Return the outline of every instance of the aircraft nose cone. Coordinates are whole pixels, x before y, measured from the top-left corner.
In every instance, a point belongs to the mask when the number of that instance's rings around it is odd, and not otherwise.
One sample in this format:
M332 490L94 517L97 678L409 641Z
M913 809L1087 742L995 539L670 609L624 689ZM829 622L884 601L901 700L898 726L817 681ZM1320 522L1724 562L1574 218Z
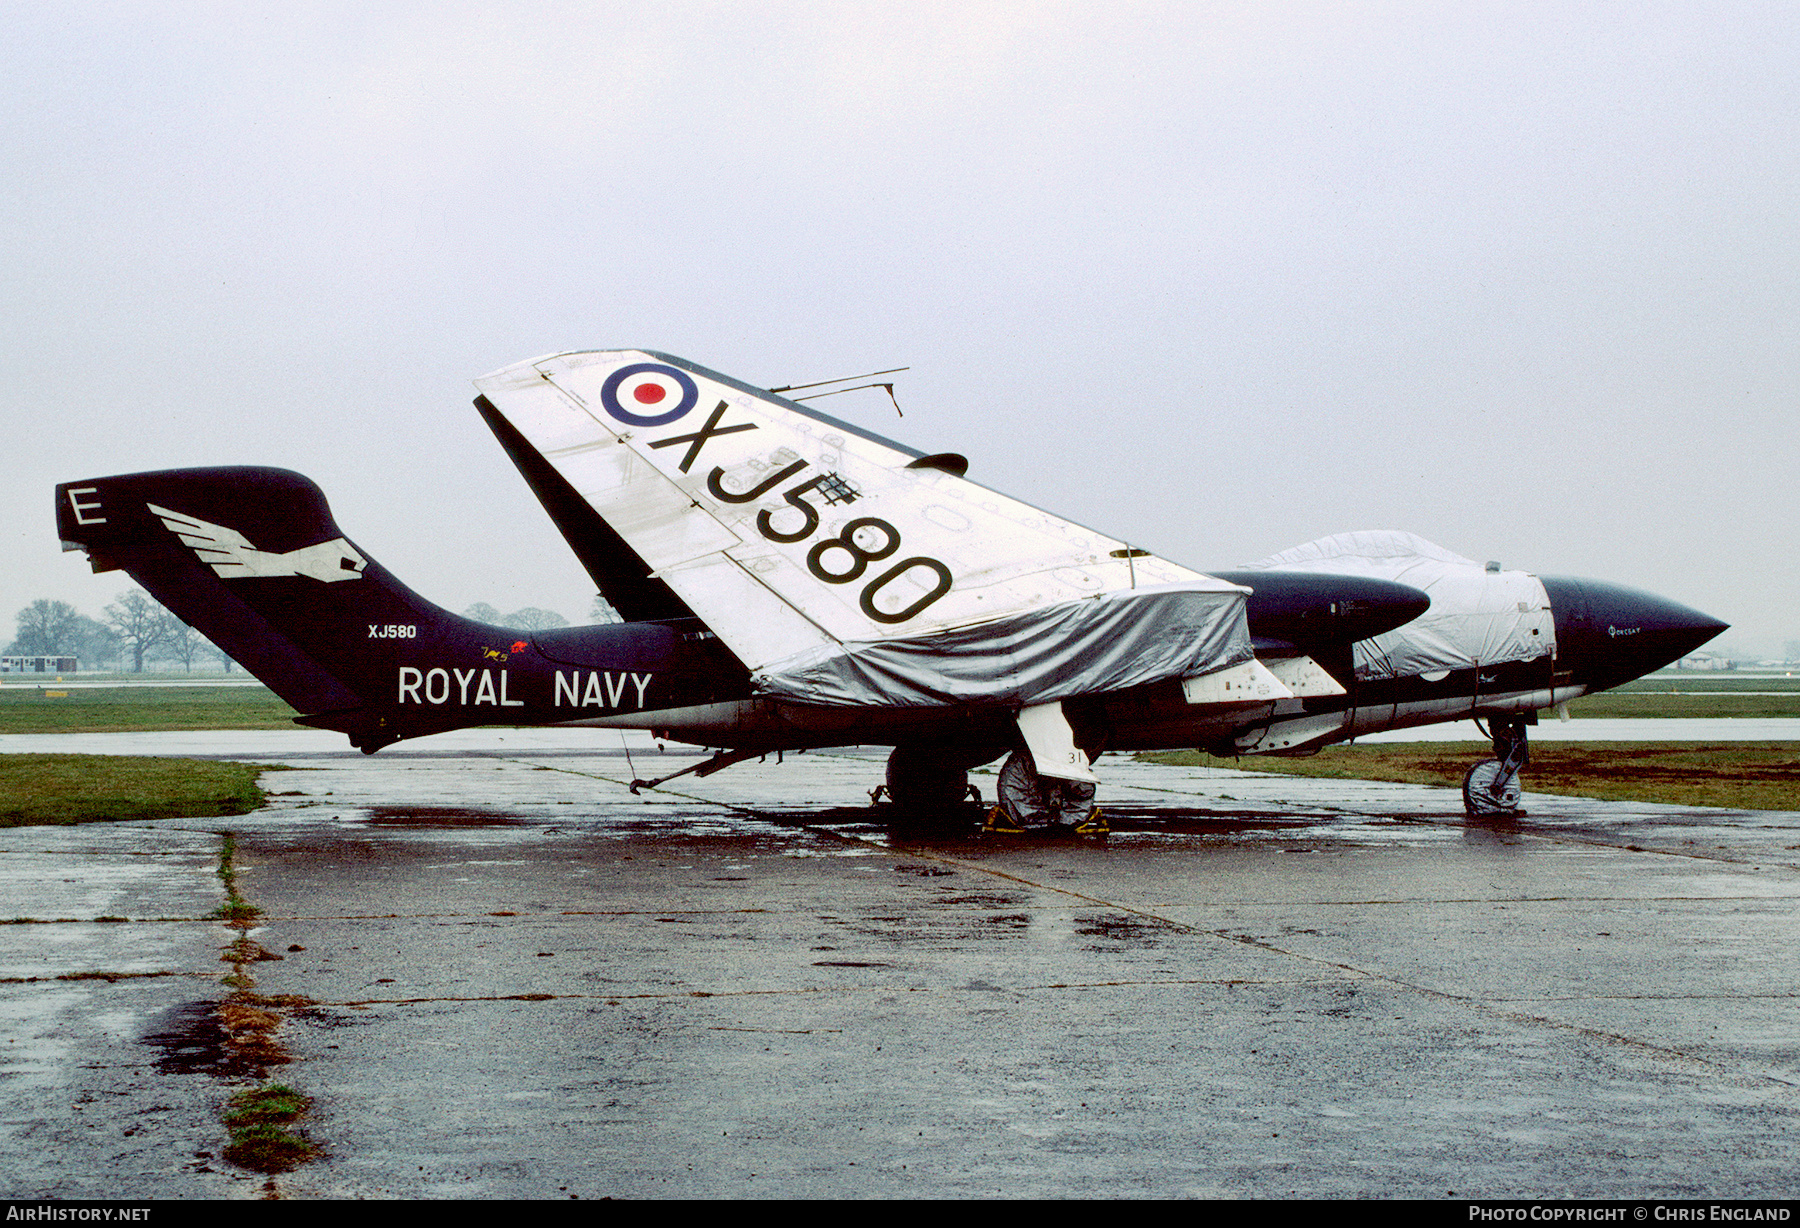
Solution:
M1555 621L1559 671L1571 671L1573 681L1598 690L1624 683L1680 659L1726 630L1728 624L1684 605L1641 590L1594 580L1544 577Z

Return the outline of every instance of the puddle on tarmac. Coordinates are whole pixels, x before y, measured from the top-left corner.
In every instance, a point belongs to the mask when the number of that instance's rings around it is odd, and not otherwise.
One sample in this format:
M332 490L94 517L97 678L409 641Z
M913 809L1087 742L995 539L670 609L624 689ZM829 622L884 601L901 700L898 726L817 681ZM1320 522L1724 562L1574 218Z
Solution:
M1140 831L1175 834L1206 835L1236 834L1299 827L1314 827L1343 822L1346 816L1336 812L1297 812L1276 814L1222 809L1183 807L1124 806L1102 806L1103 812L1115 834Z
M263 1065L234 1050L218 1016L218 1003L210 1000L187 1003L166 1013L158 1023L159 1030L145 1035L141 1042L163 1051L156 1064L158 1071L165 1074L208 1074L224 1078L260 1077L264 1071Z
M467 808L432 806L373 806L365 809L370 824L380 826L481 827L520 826L526 825L525 821L515 817L490 811Z
M1075 934L1085 937L1110 940L1135 946L1148 947L1156 945L1159 938L1169 933L1169 926L1126 914L1091 914L1075 917ZM1101 950L1112 949L1097 944L1090 944L1089 950Z

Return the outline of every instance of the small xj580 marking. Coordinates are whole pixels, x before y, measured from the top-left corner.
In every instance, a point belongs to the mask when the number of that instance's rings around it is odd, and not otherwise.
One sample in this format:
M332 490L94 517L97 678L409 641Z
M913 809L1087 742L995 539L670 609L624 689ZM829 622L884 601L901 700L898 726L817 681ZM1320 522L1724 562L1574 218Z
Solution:
M417 638L417 625L388 624L386 625L368 625L368 638L375 639L406 639Z

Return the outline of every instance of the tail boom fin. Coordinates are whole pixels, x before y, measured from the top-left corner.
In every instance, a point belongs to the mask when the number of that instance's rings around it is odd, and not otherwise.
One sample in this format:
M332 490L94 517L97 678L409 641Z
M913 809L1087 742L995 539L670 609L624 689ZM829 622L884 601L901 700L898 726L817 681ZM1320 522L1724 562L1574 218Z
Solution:
M269 468L216 468L131 474L63 484L56 489L58 524L65 550L86 550L96 571L121 569L301 712L300 722L343 732L365 752L397 740L473 725L603 722L649 726L656 712L741 698L748 689L743 667L692 621L638 622L526 632L463 619L419 597L353 544L338 528L318 487L300 474Z
M95 571L125 570L148 592L304 714L360 708L389 698L394 641L483 630L420 598L353 545L335 523L320 488L300 474L270 468L235 467L170 470L61 483L56 490L58 528L65 550L85 550Z

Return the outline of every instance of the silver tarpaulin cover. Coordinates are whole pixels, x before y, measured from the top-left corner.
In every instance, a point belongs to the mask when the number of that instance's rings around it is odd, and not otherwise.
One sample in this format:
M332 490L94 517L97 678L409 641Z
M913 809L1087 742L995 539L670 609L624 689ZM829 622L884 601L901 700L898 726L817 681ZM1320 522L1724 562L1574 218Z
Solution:
M1245 615L1245 590L1214 581L1209 585L1173 585L1122 591L1050 605L992 621L915 637L821 646L776 663L753 679L757 693L813 705L910 707L990 703L1029 705L1213 672L1248 660L1253 656Z
M1398 581L1423 590L1433 599L1428 612L1404 626L1355 645L1355 668L1358 679L1377 679L1535 659L1554 650L1554 622L1545 588L1535 576L1519 571L1494 571L1409 533L1397 531L1364 531L1335 535L1299 546L1247 566L1261 569L1340 573Z

